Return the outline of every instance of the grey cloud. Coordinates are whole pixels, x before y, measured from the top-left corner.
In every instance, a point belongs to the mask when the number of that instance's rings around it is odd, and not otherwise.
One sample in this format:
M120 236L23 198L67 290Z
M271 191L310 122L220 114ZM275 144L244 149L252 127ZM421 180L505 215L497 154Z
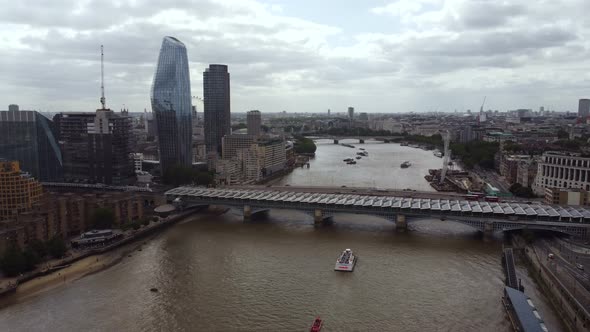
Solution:
M479 1L469 1L464 3L458 10L458 18L449 18L449 23L450 27L458 29L476 29L500 27L504 25L510 20L516 17L526 14L526 6L519 4L513 4L497 1L487 0Z

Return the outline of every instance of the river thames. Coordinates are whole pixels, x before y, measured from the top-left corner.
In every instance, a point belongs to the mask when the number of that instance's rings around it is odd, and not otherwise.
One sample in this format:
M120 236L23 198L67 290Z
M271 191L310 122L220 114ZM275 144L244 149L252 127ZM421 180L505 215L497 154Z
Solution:
M501 302L504 278L501 266L501 239L485 241L471 228L450 222L430 219L410 221L408 233L397 233L393 223L380 218L358 215L336 215L332 225L314 228L312 216L296 211L274 211L249 223L242 223L240 210L229 210L226 214L201 213L171 228L147 242L141 249L110 268L30 297L20 299L17 293L8 304L0 302L0 326L2 331L307 331L315 316L319 315L326 321L322 331L512 331ZM335 185L431 190L423 177L428 168L439 168L443 161L431 152L388 144L358 144L368 150L369 156L360 160L357 165L345 165L341 159L354 156L358 150L331 144L319 144L317 154L309 169L298 169L278 182L293 185ZM518 274L550 330L561 331L561 325L524 268L518 266ZM359 255L359 262L353 273L333 272L335 259L344 248L351 248ZM407 159L414 165L402 170L398 165ZM152 287L158 288L159 292L149 292Z

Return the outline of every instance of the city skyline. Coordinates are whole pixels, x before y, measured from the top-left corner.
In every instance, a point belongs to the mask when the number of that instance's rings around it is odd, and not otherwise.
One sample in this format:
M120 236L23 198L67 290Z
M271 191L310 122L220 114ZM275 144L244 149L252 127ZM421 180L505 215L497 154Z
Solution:
M238 112L259 108L262 112L319 112L323 110L345 110L348 105L355 105L359 112L450 111L457 109L478 109L484 96L488 96L487 104L492 109L536 108L543 106L560 111L577 109L577 100L586 96L588 61L584 56L590 29L581 16L590 6L584 0L571 0L539 4L517 1L506 3L458 0L378 1L340 6L334 0L318 4L307 0L296 4L283 1L218 1L188 1L171 9L163 5L142 6L134 2L71 4L65 1L55 3L50 10L60 14L64 20L47 20L47 8L9 3L3 10L0 67L6 75L0 86L0 97L6 104L15 102L25 109L56 112L93 110L99 95L100 59L99 45L106 45L105 91L112 109L125 106L135 112L149 107L149 89L160 38L169 34L183 40L191 51L189 60L194 87L202 85L200 74L209 63L223 63L232 67L233 85L232 108ZM193 90L192 95L199 95L200 89Z

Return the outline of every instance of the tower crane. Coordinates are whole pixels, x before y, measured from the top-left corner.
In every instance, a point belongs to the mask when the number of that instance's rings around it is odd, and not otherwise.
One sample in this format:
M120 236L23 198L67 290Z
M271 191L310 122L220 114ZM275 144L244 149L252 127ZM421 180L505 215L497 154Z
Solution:
M450 140L450 133L447 129L444 135L444 152L443 165L440 178L440 184L443 184L445 179L448 168L448 164L450 159L450 155L451 153L449 146Z

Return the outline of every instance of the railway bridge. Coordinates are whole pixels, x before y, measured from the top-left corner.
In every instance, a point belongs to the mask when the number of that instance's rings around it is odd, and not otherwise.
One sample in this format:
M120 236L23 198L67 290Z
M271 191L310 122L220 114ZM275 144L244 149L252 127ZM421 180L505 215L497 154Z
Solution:
M407 229L407 223L413 219L428 217L458 222L475 228L490 236L495 232L524 229L556 231L580 238L590 238L590 210L582 207L562 206L513 202L483 202L458 199L421 198L351 193L338 193L291 191L285 188L281 190L265 189L223 188L220 189L186 186L170 190L165 193L168 201L186 205L219 205L235 207L243 210L244 221L249 220L254 214L271 209L286 209L303 211L313 216L316 226L338 213L348 213L380 216L395 223L397 229Z

